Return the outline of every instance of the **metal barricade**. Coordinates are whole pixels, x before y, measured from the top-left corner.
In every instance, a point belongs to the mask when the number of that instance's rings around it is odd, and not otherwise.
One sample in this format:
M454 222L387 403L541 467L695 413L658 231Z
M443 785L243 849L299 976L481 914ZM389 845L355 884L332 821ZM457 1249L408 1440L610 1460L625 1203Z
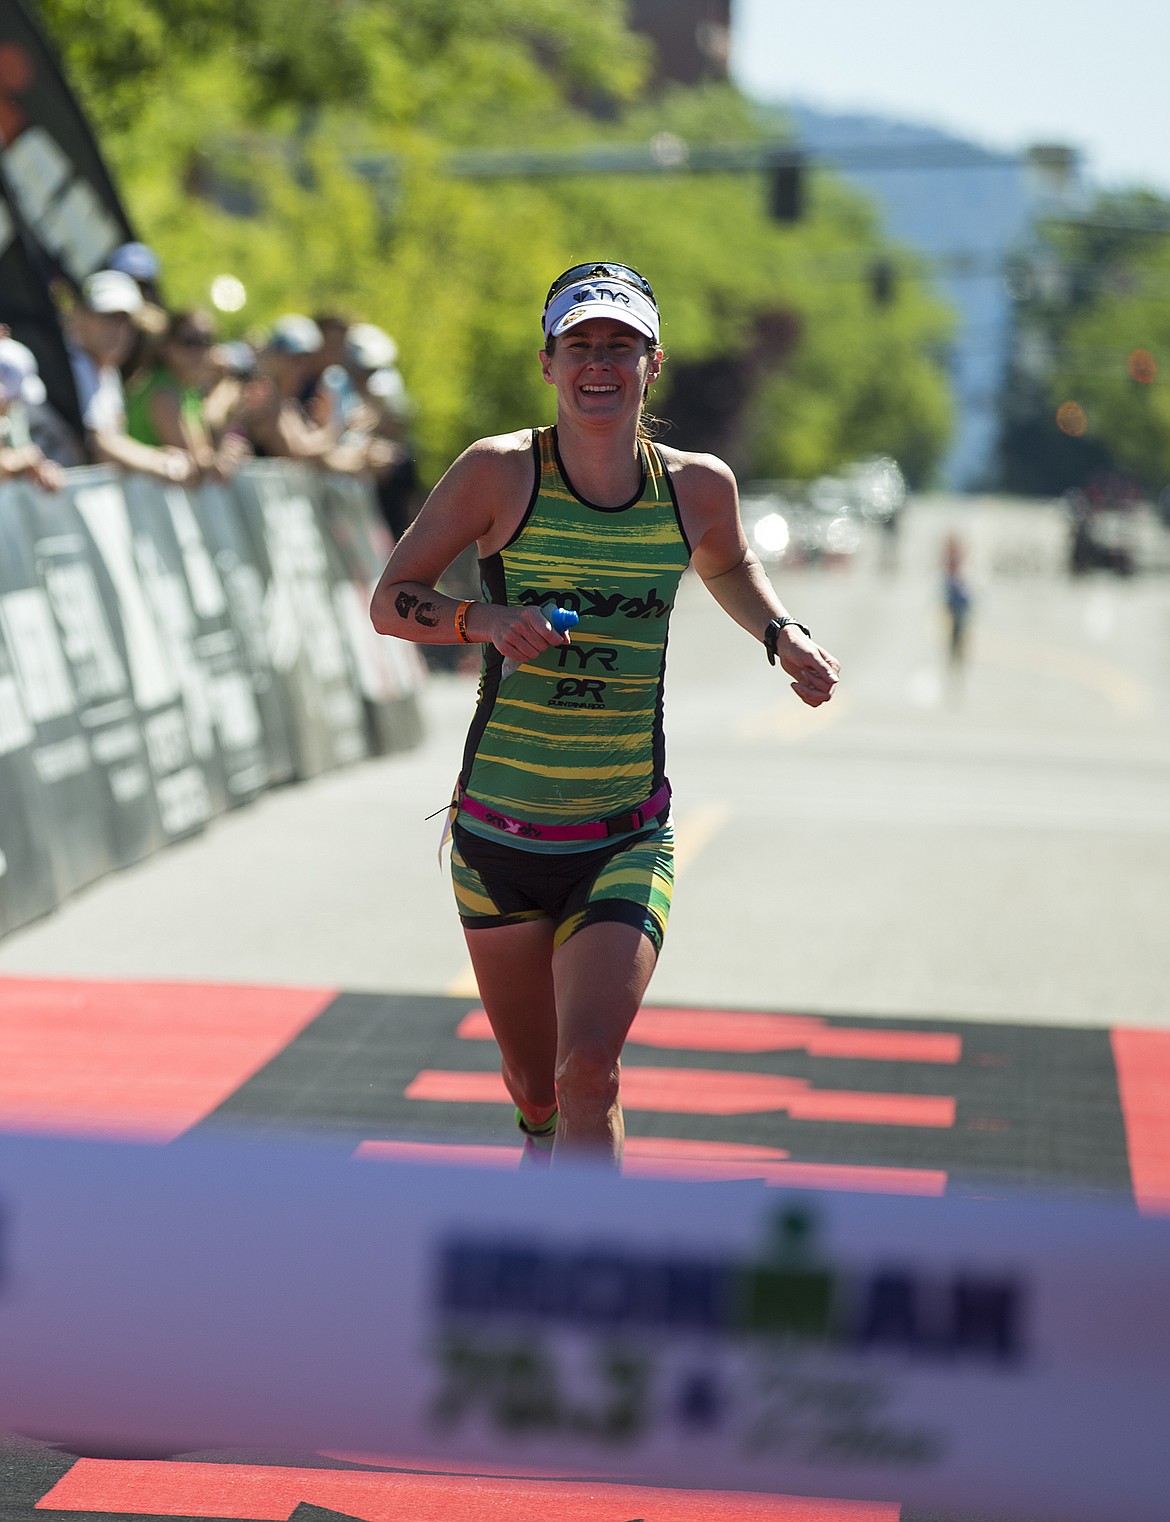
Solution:
M67 472L64 490L47 494L21 482L0 482L0 934L26 923L113 868L132 864L166 843L200 831L215 813L254 798L266 787L417 743L421 730L418 696L424 669L414 650L374 635L366 612L372 586L391 547L367 484L284 461L258 461L245 466L232 483L185 488L99 466Z

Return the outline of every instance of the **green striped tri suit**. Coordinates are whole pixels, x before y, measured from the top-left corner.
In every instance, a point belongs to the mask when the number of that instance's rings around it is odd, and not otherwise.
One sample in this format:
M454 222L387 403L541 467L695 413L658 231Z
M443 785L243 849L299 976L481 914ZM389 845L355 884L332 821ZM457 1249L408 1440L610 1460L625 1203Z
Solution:
M642 483L632 500L611 509L589 503L573 489L560 460L555 427L533 432L534 486L522 522L504 549L480 562L483 596L492 603L514 606L556 604L580 615L568 646L554 646L504 677L501 652L485 645L478 699L464 754L461 782L465 794L492 812L537 825L575 825L635 810L665 783L663 696L669 618L690 553L663 455L653 443L641 444ZM452 867L463 923L488 925L536 915L490 915L492 903L459 855L459 837L464 833L527 853L598 853L598 841L551 842L525 839L460 812ZM619 859L598 876L606 879L604 897L614 899L622 877L634 871L638 844L662 846L649 869L656 880L655 895L666 894L660 918L664 926L670 888L670 827L651 826L628 837L629 863L624 873ZM621 918L615 910L586 918ZM635 897L645 902L650 883Z
M570 486L560 463L555 428L534 431L535 488L520 527L503 550L479 563L485 599L515 606L555 603L580 615L569 646L554 646L501 680L502 656L493 646L486 646L477 708L464 755L462 782L470 797L502 814L540 824L570 824L595 820L639 806L664 781L663 692L669 617L690 553L661 451L651 444L642 446L643 484L632 501L612 509L588 504ZM499 832L479 825L479 832L499 839Z

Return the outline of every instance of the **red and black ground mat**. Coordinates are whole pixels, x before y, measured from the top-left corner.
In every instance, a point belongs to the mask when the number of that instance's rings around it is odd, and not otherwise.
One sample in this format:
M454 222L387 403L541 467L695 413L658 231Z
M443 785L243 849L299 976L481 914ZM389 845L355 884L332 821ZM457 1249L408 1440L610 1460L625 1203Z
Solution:
M623 1066L628 1173L714 1180L755 1178L777 1187L930 1195L993 1195L1019 1189L1125 1197L1146 1213L1170 1211L1170 1032L776 1012L647 1007L634 1024ZM353 1154L514 1168L520 1152L485 1016L473 999L213 985L79 982L0 978L0 1128L130 1138L172 1145L206 1134L285 1134ZM0 1445L0 1518L13 1522L199 1518L312 1522L348 1517L373 1522L838 1522L933 1522L922 1513L898 1506L670 1490L557 1475L442 1471L406 1456L194 1454L162 1459L77 1456L14 1436Z

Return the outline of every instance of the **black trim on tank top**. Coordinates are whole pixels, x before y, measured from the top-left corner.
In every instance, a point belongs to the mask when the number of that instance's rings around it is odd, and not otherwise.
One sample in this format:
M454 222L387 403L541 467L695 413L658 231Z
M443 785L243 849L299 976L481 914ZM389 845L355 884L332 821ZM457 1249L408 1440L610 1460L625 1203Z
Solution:
M669 632L664 637L661 656L655 702L655 713L652 746L653 787L655 792L666 779L666 743L664 717L664 702Z
M466 787L481 741L491 719L502 679L503 656L493 644L487 644L484 650L484 663L482 692L470 725L465 745L459 781ZM501 553L497 552L478 560L482 590L487 594L487 600L494 605L507 605L506 575Z
M495 708L504 669L504 656L492 645L488 645L484 671L484 688L475 709L463 749L463 766L459 767L459 783L465 787L472 777L472 770L479 747Z
M680 506L673 478L660 448L651 442L647 447L652 450L667 484L673 506L675 518L682 541L687 550L688 558L693 554L693 549L686 532L682 519Z
M493 714L502 678L503 657L494 646L489 646L486 652L482 694L475 710L467 735L459 778L461 786L467 786L479 747Z
M516 529L502 549L506 549L512 546L520 536L530 520L540 493L542 474L539 429L533 428L531 448L534 462L534 482L527 506ZM499 600L506 601L506 595Z
M509 606L508 599L506 573L501 552L496 552L491 555L478 560L481 590L489 603L499 606Z
M625 512L637 504L642 497L646 487L647 475L646 461L643 451L644 446L639 442L639 461L641 474L638 489L628 501L616 506L605 506L592 502L581 495L574 486L566 470L560 453L557 429L553 425L552 436L554 456L558 471L565 486L572 496L583 505L594 511L610 514Z

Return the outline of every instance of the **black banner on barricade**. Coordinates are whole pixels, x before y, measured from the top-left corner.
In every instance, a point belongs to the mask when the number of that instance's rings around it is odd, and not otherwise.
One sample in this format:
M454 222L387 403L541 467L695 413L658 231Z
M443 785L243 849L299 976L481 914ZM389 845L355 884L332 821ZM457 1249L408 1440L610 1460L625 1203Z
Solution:
M49 825L46 799L32 760L37 734L24 709L21 688L2 628L0 625L0 935L51 911L57 904L55 876L48 848Z
M45 796L47 819L46 843L59 901L112 869L113 856L102 779L92 760L87 735L81 721L73 676L54 611L54 599L40 577L27 524L34 496L43 495L22 484L11 483L0 490L0 618L26 716L34 728L33 764Z
M205 544L212 557L226 597L228 615L238 640L243 666L249 678L253 699L261 719L266 781L271 784L288 782L294 775L287 693L275 674L269 650L265 605L266 577L259 568L253 539L244 522L243 509L223 485L208 483L189 495Z
M179 677L147 591L139 561L151 567L157 554L145 531L135 531L121 481L110 470L90 469L71 474L70 492L91 543L106 606L119 633L119 651L127 665L165 839L172 840L200 831L213 811L207 780L193 749Z
M422 720L418 697L425 670L413 644L377 635L368 613L372 595L394 543L378 512L368 483L358 477L329 472L322 475L318 503L327 542L332 548L331 565L335 611L349 646L358 685L365 707L371 748L381 754L414 747L422 739Z
M99 783L100 798L93 828L101 830L107 842L109 867L130 865L164 843L145 747L120 638L101 588L91 546L69 491L54 493L25 490L19 501L39 580L46 591L70 674L79 719Z
M92 134L66 82L51 49L24 0L4 0L0 8L0 58L4 59L0 106L0 178L7 190L7 204L0 204L0 319L10 323L15 336L34 350L53 405L76 428L79 424L76 399L54 309L48 295L50 280L61 274L74 286L105 265L114 249L134 236Z
M265 610L269 652L274 670L287 690L296 776L305 778L368 755L363 708L352 676L348 650L334 611L328 553L324 533L313 505L310 469L292 462L271 460L252 462L239 472L232 486L252 539L257 562L265 579Z
M148 477L132 473L123 478L123 489L129 512L139 578L148 600L178 688L193 753L206 781L211 813L225 812L229 802L226 775L218 741L210 674L196 652L197 629L182 551L168 511L167 493L183 497L181 487L168 487Z

